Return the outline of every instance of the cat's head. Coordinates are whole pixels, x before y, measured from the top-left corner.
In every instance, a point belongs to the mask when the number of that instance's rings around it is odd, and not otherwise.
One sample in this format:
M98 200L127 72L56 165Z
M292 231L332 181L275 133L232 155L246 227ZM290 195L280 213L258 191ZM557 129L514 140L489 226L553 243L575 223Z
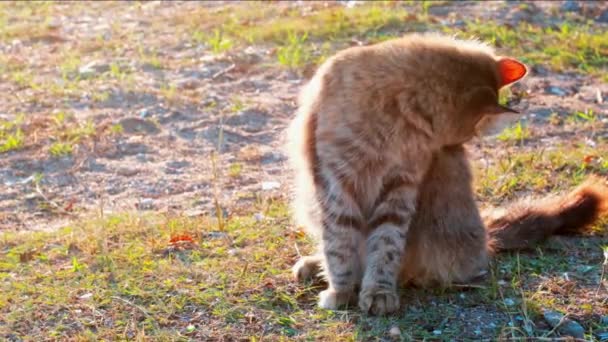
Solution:
M492 49L484 44L474 41L463 41L454 39L438 38L434 41L432 37L429 43L423 43L420 50L424 59L417 62L417 66L428 75L424 82L429 90L427 104L433 113L432 118L434 131L439 142L444 145L463 143L491 128L505 116L516 114L517 110L499 104L499 92L501 88L506 87L522 79L527 73L527 68L523 63L514 58L495 55Z
M455 94L455 98L452 103L452 112L446 112L447 117L443 118L444 123L442 139L447 140L443 143L449 144L466 142L475 136L492 134L521 114L516 110L499 103L499 93L501 89L518 81L526 75L527 70L524 64L513 58L507 57L495 57L493 62L496 74L496 79L484 82L479 79L462 88Z
M519 111L513 109L503 105L498 104L498 107L494 104L489 112L483 116L475 126L476 135L483 136L497 134L509 124L521 117ZM527 70L524 64L515 59L507 57L500 57L497 61L501 82L499 89L505 87L518 81L526 75Z

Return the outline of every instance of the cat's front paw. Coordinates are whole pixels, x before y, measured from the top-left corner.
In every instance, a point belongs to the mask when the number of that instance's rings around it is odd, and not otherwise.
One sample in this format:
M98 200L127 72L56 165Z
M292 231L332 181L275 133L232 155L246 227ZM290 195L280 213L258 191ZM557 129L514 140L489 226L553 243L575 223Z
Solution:
M399 309L399 297L396 291L392 289L378 288L373 287L371 288L363 288L359 295L359 306L362 311L366 313L370 313L374 315L385 315L394 312Z
M354 292L339 292L333 289L327 289L319 293L319 299L318 304L321 308L325 309L334 310L346 306L351 303L355 297Z

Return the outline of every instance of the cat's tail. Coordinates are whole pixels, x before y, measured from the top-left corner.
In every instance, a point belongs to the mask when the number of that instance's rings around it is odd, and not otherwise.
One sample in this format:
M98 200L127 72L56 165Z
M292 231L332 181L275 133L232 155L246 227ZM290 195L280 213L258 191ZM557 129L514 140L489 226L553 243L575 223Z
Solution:
M533 200L529 199L515 203L505 208L491 210L483 219L489 236L488 242L490 252L495 253L506 250L531 248L551 235L585 233L591 225L608 212L608 185L607 180L596 176L591 176L579 186L565 195L548 197L540 200Z

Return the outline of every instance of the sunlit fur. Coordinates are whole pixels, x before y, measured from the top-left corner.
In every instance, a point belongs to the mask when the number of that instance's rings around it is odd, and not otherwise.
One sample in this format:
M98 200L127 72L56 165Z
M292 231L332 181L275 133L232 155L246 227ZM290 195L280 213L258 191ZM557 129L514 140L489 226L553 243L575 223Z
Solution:
M472 41L462 41L447 37L417 34L367 47L354 47L338 53L323 64L301 93L298 112L288 131L290 159L294 172L294 211L297 222L306 228L318 241L318 254L305 257L294 266L294 274L301 279L311 276L320 265L329 287L320 293L319 306L331 309L357 301L361 310L375 314L388 313L399 309L398 283L406 281L421 284L461 282L483 273L487 264L490 247L496 245L496 239L487 233L474 201L468 162L462 144L478 133L480 121L498 104L498 93L501 83L496 57L488 46Z

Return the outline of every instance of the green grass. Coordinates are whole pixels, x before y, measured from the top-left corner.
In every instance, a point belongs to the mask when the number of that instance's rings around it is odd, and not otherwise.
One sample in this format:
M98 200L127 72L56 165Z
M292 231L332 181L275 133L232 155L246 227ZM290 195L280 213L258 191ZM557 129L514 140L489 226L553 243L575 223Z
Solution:
M530 130L526 124L522 124L519 120L515 125L506 128L499 134L497 138L501 141L508 141L517 142L523 144L525 140L529 138L531 134Z
M464 32L447 27L443 28L445 32L454 33L466 37L475 37L487 42L512 56L521 58L525 62L535 65L548 65L555 70L560 71L573 69L581 72L601 75L605 73L608 67L608 33L590 24L573 23L566 21L560 24L558 29L550 27L545 28L528 23L520 23L516 28L488 21L474 20L467 22Z
M477 192L482 196L482 200L488 201L498 204L508 200L514 199L530 192L537 193L547 193L557 191L574 186L583 180L586 175L591 173L602 175L608 174L608 163L603 157L607 152L604 147L593 148L582 144L568 144L564 143L549 149L538 149L509 151L499 156L494 156L492 165L488 166L478 162L476 166L477 180Z
M370 317L353 310L333 312L316 308L316 298L324 284L295 284L288 271L299 255L312 252L313 244L294 226L284 201L255 193L255 203L237 215L193 218L177 213L118 212L108 216L101 208L74 218L58 208L52 212L70 221L64 228L46 232L0 232L0 339L47 340L206 340L288 341L343 340L387 341L391 327L399 327L402 340L470 340L507 338L513 340L555 337L542 319L542 310L548 308L572 315L583 324L590 341L595 331L608 330L597 318L608 314L601 292L596 296L599 274L605 276L606 221L595 226L594 236L548 242L534 251L501 254L492 264L488 278L478 286L443 289L402 289L402 310L388 317ZM134 30L120 22L112 23L107 31L80 41L67 34L68 43L52 40L66 33L49 25L55 16L71 20L102 11L142 9L147 3L106 3L61 5L51 2L0 2L0 41L8 46L18 39L29 49L27 55L0 53L0 77L12 90L6 97L10 121L0 121L0 154L0 158L32 156L55 157L87 153L92 143L117 143L100 135L117 136L123 132L121 125L96 126L97 120L81 120L69 107L76 102L96 114L125 93L125 105L133 94L156 95L159 103L165 100L178 112L190 96L199 104L208 92L221 94L226 84L204 83L201 92L176 89L170 78L206 66L205 53L217 54L211 60L234 61L233 79L274 73L274 67L301 71L322 62L327 56L349 45L373 43L416 31L439 31L487 40L501 52L521 59L530 65L607 78L608 35L601 27L568 19L551 26L523 23L511 28L499 18L465 20L463 28L433 16L431 9L442 2L408 2L367 2L351 8L335 3L292 6L285 3L232 3L222 6L178 6L148 20L150 25ZM576 186L590 173L608 175L607 151L601 111L583 108L551 117L557 133L576 133L555 143L544 144L542 131L521 122L503 132L486 153L488 162L475 162L478 198L482 204L501 205L528 195L543 195ZM262 158L260 150L250 144L226 168L226 179L220 180L220 155L212 155L213 185L221 195L220 183L241 180ZM228 115L266 104L246 92L236 92L182 112L221 112ZM109 69L81 80L77 69L91 61L100 61ZM261 59L253 68L240 60L243 51L252 46ZM500 103L520 95L502 92ZM39 111L16 116L12 108ZM40 175L33 180L37 188L43 183ZM0 211L0 222L11 215ZM597 146L584 143L591 136ZM223 212L216 197L217 213Z
M305 65L310 60L311 56L308 46L305 44L307 39L307 33L300 36L294 33L290 33L285 44L278 47L277 50L277 59L280 65L282 65L292 69L296 69Z
M25 142L25 136L21 127L24 120L24 115L18 115L17 118L11 121L0 120L0 153L2 153L17 150L23 147Z
M274 204L264 212L265 219L259 222L250 217L231 217L220 231L212 218L195 219L168 215L127 213L78 221L56 232L2 233L0 240L0 317L5 324L0 326L0 336L18 336L29 341L42 336L59 339L117 339L196 340L218 337L253 340L320 340L376 340L387 335L391 327L398 326L406 339L458 338L468 326L461 314L472 316L479 307L494 312L491 328L481 326L484 334L524 337L541 337L549 331L538 327L527 332L524 325L539 321L539 309L548 307L564 310L573 298L546 293L543 288L564 286L559 277L566 271L574 278L599 273L601 265L601 247L596 240L580 240L576 251L566 251L549 245L532 254L504 254L493 264L490 279L479 287L467 289L403 290L404 309L395 315L383 318L360 315L357 310L332 312L315 308L316 295L321 288L317 285L295 285L290 277L289 268L297 257L296 244L304 254L312 248L302 234L285 228L289 221L286 207ZM592 299L583 310L597 311L601 308ZM600 327L590 318L585 323L589 330ZM476 332L468 331L465 335L474 340ZM571 258L574 252L580 257L573 262ZM515 317L526 317L525 322Z

